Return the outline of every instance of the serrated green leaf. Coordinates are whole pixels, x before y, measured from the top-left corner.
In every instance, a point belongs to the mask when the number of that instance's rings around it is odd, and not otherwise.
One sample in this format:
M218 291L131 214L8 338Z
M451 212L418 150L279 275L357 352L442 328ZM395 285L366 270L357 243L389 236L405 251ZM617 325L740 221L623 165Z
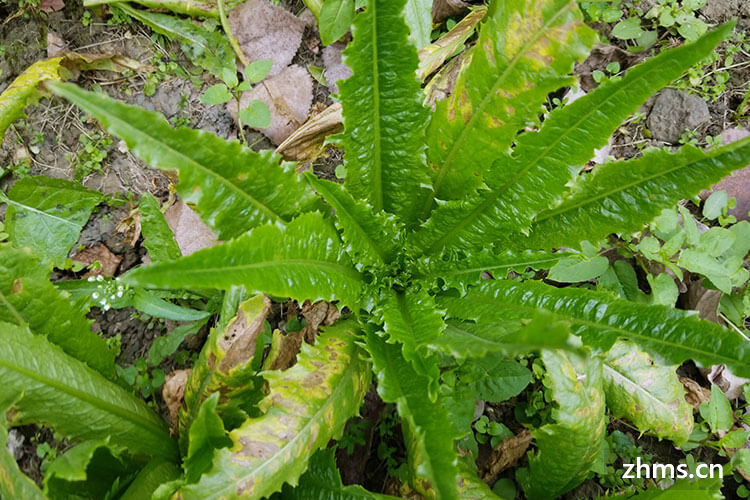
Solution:
M344 52L344 60L353 72L353 76L339 84L345 131L337 137L344 149L347 172L345 185L353 197L367 201L376 213L382 210L395 214L406 226L415 223L420 193L428 191L429 175L424 149L424 133L428 118L427 111L422 105L421 85L415 74L418 62L416 51L408 42L409 31L402 16L405 0L370 0L365 10L356 16L352 30L354 40Z
M168 225L161 210L159 202L149 193L143 193L138 207L141 214L140 224L142 233L144 240L143 244L146 248L149 256L152 262L177 259L181 256L181 252L174 238L174 234Z
M404 9L403 13L405 21L410 30L409 39L416 49L420 50L429 44L432 31L432 0L407 0Z
M506 239L509 232L520 232L530 226L535 215L558 202L577 170L593 157L595 149L603 146L614 131L648 97L706 56L731 33L732 27L729 23L709 33L695 43L665 51L632 69L620 80L599 87L582 98L550 113L539 132L528 132L519 136L513 154L500 157L484 180L489 188L472 199L447 202L436 209L421 230L414 234L413 242L428 255L437 253L445 247L466 249L483 248L487 241ZM549 234L558 246L577 246L559 244L558 233L580 233L580 225L571 226L555 221ZM596 214L596 220L611 229L617 227L609 220ZM586 232L584 240L595 241L604 235ZM684 191L668 186L672 196L684 196ZM645 192L637 201L644 203L650 200L651 192ZM522 248L550 248L535 243ZM652 217L666 206L652 205L656 211ZM617 184L618 190L630 184ZM636 220L643 224L643 217L639 215Z
M153 167L169 171L176 170L179 174L178 192L184 201L191 204L206 223L224 240L232 238L262 224L271 223L282 226L296 214L306 210L317 198L306 182L296 176L292 164L284 162L279 165L280 157L269 151L257 153L234 141L228 142L209 133L185 128L174 129L162 115L124 104L106 97L83 90L73 85L59 84L54 87L54 92L68 99L99 120L109 132L125 140L131 152Z
M207 105L216 105L223 104L234 98L232 94L224 83L220 83L208 87L200 97L200 102Z
M364 201L356 200L340 184L316 178L313 174L307 173L306 178L312 186L336 212L335 222L338 228L342 230L342 238L348 245L347 250L359 269L368 265L382 265L391 263L397 253L399 245L398 236L400 228L394 216L382 212L377 214Z
M68 356L42 336L36 336L21 328L5 323L0 323L0 377L3 381L4 391L22 396L17 405L19 423L41 423L74 440L110 438L111 444L124 447L135 455L161 457L171 459L177 458L176 444L170 437L162 420L142 401L106 379L80 362Z
M639 431L653 434L660 438L671 439L678 447L688 440L693 428L693 409L685 400L684 389L675 372L675 367L660 365L634 344L629 342L616 342L607 354L603 364L603 375L607 406L616 418L626 418L635 424Z
M181 474L180 468L172 462L159 459L154 459L147 464L138 474L125 492L119 498L119 500L137 500L150 499L158 487L162 484L179 478Z
M328 45L338 40L347 33L354 19L355 11L354 0L326 0L322 7L318 21L321 40L324 45Z
M519 469L518 477L529 500L557 498L582 482L597 459L606 430L605 403L602 388L602 372L601 361L597 358L588 358L567 352L544 350L541 355L547 371L543 380L557 406L552 413L555 423L545 425L532 431L538 450L529 454L529 469Z
M481 178L476 175L485 173L500 154L507 151L519 130L537 123L539 113L549 93L565 85L574 62L586 57L595 40L595 33L583 24L576 2L568 0L520 0L511 2L493 2L480 31L479 40L472 52L470 66L459 75L450 98L439 103L428 130L428 159L435 171L434 184L436 196L442 199L460 199L481 185ZM421 215L425 216L431 207L432 199L422 199Z
M67 450L50 464L44 476L44 492L52 500L65 500L83 498L105 498L110 494L116 493L120 481L128 482L137 469L135 466L121 459L122 449L111 445L106 440L84 441Z
M369 492L358 485L344 486L340 477L334 458L334 448L317 452L311 459L306 472L300 478L299 483L295 488L285 484L280 493L272 497L272 500L396 500L396 497Z
M500 356L491 354L482 358L474 359L469 363L462 365L458 371L461 382L469 386L477 399L490 402L501 402L517 395L526 387L531 380L531 373L527 368L518 362L504 359Z
M50 283L48 267L39 262L28 249L20 250L0 244L0 321L28 326L33 333L44 337L70 355L85 363L106 377L113 378L115 373L114 362L116 353L110 350L105 340L90 330L92 321L86 318L87 308L83 300L71 300L67 292L59 291Z
M701 403L699 409L700 414L709 425L712 432L727 431L731 428L734 422L734 418L731 406L726 396L720 388L716 385L711 385L711 395L709 401Z
M18 395L10 395L6 393L0 401L0 472L0 498L31 500L47 500L47 498L38 487L33 480L24 474L20 469L8 446L8 432L6 419L5 415L16 399Z
M220 392L215 392L202 402L195 417L190 424L189 433L189 447L184 462L184 466L186 473L186 480L190 483L196 482L202 474L210 469L214 450L230 446L232 442L227 435L222 420L216 413Z
M487 273L498 278L504 278L509 271L525 272L527 268L538 269L548 269L553 266L561 259L571 254L564 252L532 252L534 251L497 253L490 250L485 250L466 257L447 255L438 258L434 257L425 257L419 260L416 265L416 277L430 282L440 279L448 286L457 286L463 294L469 284L480 283L482 273Z
M582 341L596 350L608 351L617 339L627 339L635 342L644 350L655 353L676 365L690 359L703 365L726 364L739 376L750 376L750 344L736 333L709 322L698 319L696 315L665 306L638 304L601 293L580 288L559 289L534 281L520 282L496 280L471 289L465 299L465 306L459 312L464 319L490 322L497 316L508 322L534 318L539 312L549 313L552 318L569 324L572 332L581 337ZM439 304L451 312L454 307L446 300L441 300Z
M225 68L229 68L236 73L235 55L225 36L219 31L211 31L191 21L174 16L136 9L124 2L118 2L116 6L132 17L144 23L158 33L182 44L182 49L191 61L209 72L218 78L222 78L222 73Z
M250 100L248 107L240 110L239 115L241 121L251 127L260 129L267 128L271 123L271 114L267 105L262 101L258 99Z
M551 280L564 283L574 283L588 281L598 277L606 271L609 266L609 260L605 257L601 256L597 256L590 259L584 259L573 257L562 259L551 268L548 277Z
M257 83L263 80L269 73L273 65L273 59L259 59L248 64L243 73L249 83Z
M249 290L262 291L281 297L292 297L301 301L338 300L353 308L359 303L359 297L364 282L359 272L355 270L331 222L315 212L301 215L284 229L270 225L258 227L247 234L221 245L199 251L181 259L138 268L120 278L125 283L142 286L178 288L214 288L227 289L234 285L243 285Z
M105 198L102 194L85 188L79 184L68 180L40 176L24 178L15 183L6 196L0 193L0 201L8 205L5 220L5 228L11 242L18 247L29 247L38 255L58 267L63 267L69 252L78 239L81 231L88 220L93 210Z
M435 397L439 372L436 360L428 351L428 346L434 343L441 335L445 327L441 313L436 307L434 299L426 290L410 287L402 293L391 290L385 292L373 314L382 324L382 330L388 337L386 342L401 344L403 358L412 364L415 371L420 375L426 376L431 380L430 391L430 396Z
M434 495L443 500L458 500L457 487L458 476L456 448L454 442L457 437L440 398L432 403L427 395L429 391L430 380L414 371L412 364L404 360L399 346L387 343L372 331L367 334L367 348L372 358L378 383L378 393L384 401L395 403L402 419L404 430L412 435L409 457L418 476L417 481L428 480Z
M490 353L501 352L508 354L523 354L544 349L577 349L581 343L575 343L567 325L546 314L539 314L530 322L514 321L509 319L485 316L479 322L460 320L462 316L471 317L473 307L470 302L458 299L443 299L438 302L440 306L447 308L449 316L458 316L458 319L447 319L445 333L431 344L436 350L460 358L481 358Z
M746 166L750 159L750 140L742 140L705 153L691 146L685 146L676 153L660 150L645 154L642 158L621 162L612 162L602 165L579 182L576 193L555 208L541 213L537 218L528 240L520 238L517 244L532 248L550 248L558 246L575 246L583 239L598 240L612 233L629 234L640 230L644 222L653 219L664 209L675 205L679 199L693 196L706 186L712 184L736 169Z
M258 499L280 490L284 483L296 484L310 457L318 450L326 446L330 440L339 438L348 419L356 414L370 384L370 367L362 358L363 353L355 343L355 332L353 323L331 326L317 339L315 348L304 343L296 365L285 371L263 372L269 386L269 394L259 405L266 412L262 417L247 420L243 425L229 434L234 444L231 449L219 449L214 456L213 468L196 484L183 487L179 493L184 500L204 500L241 498Z
M41 97L41 92L37 89L40 83L49 80L60 80L61 63L64 57L57 57L36 62L23 72L0 93L0 141L2 141L6 130L15 120L24 117L24 108Z

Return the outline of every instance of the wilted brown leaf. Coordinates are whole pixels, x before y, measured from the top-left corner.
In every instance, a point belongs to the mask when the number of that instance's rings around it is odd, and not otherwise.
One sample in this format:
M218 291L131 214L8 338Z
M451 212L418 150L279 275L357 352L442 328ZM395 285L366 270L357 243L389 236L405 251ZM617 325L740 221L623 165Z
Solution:
M87 247L73 255L72 260L82 263L86 266L90 266L99 261L100 267L94 268L88 271L83 277L86 278L100 275L106 277L113 277L122 260L122 257L115 255L104 244L100 243L92 247Z
M313 116L280 144L275 152L283 155L285 159L300 161L313 161L322 155L325 149L323 145L327 136L343 131L342 118L342 108L340 103L334 103L318 114Z
M487 484L492 484L503 471L515 465L525 454L533 438L529 429L524 429L516 435L506 439L497 445L492 451L484 468L483 479Z
M47 58L56 57L62 55L67 49L67 45L60 35L52 30L48 31L46 40L47 44Z
M313 304L306 300L302 307L301 312L306 321L305 326L302 331L303 337L307 342L312 344L320 326L329 326L339 319L341 315L336 306L331 303L323 301L319 301Z
M301 43L305 25L305 21L298 18L282 7L273 4L268 0L248 0L229 12L230 27L242 50L249 60L272 59L274 64L268 76L273 76L282 72L292 61Z
M706 376L709 382L718 386L725 394L731 400L739 398L743 393L744 384L750 383L750 380L746 378L736 376L724 365L713 365L710 369Z
M267 105L271 113L271 125L260 131L276 144L280 144L292 134L307 118L313 100L313 86L312 79L308 72L300 66L294 65L284 69L280 74L265 80L250 91L244 93L241 98L240 104L242 108L248 107L252 100L259 99ZM237 107L236 102L230 101L227 105L227 109L236 119Z
M169 413L173 433L176 429L178 420L179 410L183 403L185 387L191 370L187 369L173 371L166 376L162 391L162 396L164 401L167 406Z
M678 377L685 390L685 398L686 402L692 405L695 413L697 412L701 403L710 401L710 390L706 389L690 378L684 377Z
M486 14L487 9L483 7L473 11L465 17L448 32L433 43L426 46L419 51L419 66L417 72L418 78L423 80L435 71L450 57L457 51L472 34L476 26Z
M218 367L219 372L228 373L233 367L245 364L254 357L256 346L256 339L264 331L264 323L271 309L271 302L265 295L263 298L264 306L261 313L252 317L250 323L241 306L238 311L237 316L227 328L226 332L219 340L218 344L225 354Z
M463 68L465 68L471 62L471 55L464 52L451 60L431 79L425 87L425 97L423 104L430 107L434 110L437 102L445 99L451 95L455 86L457 78Z
M204 224L200 218L193 210L180 200L169 208L164 215L169 226L172 231L183 256L189 255L199 250L213 246L218 243L217 237L209 227Z
M432 14L433 22L437 23L449 17L459 14L468 9L468 4L462 0L434 0L433 3Z
M62 10L65 6L64 0L41 0L39 4L39 8L42 12L49 13L56 12Z

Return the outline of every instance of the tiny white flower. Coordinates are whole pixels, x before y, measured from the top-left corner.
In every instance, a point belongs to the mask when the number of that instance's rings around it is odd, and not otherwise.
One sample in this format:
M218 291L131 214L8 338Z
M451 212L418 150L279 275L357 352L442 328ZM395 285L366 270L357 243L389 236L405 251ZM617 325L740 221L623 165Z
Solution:
M110 309L110 305L109 304L105 304L103 307L104 311L108 311Z
M92 276L89 276L87 279L88 282L92 282L96 279Z
M96 276L96 281L100 281L99 282L103 281L103 276L99 275Z
M92 298L96 300L97 299L99 298L99 294L97 292L93 292L95 293L92 293Z
M121 290L117 292L116 296L119 298L121 298L123 295L123 291Z

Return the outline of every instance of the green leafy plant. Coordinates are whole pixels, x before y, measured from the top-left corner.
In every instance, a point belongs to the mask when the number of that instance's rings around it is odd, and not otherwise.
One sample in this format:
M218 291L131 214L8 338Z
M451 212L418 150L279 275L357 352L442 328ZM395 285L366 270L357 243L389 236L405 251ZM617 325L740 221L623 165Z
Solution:
M355 18L345 58L354 75L340 85L345 132L332 139L344 148L344 186L307 173L300 176L276 155L185 128L174 129L163 117L66 84L49 83L51 89L99 120L108 132L123 139L131 152L157 168L179 172L178 192L225 243L178 259L165 258L121 276L121 284L139 289L225 291L220 316L188 378L178 420L179 442L172 440L149 407L89 367L90 354L35 326L11 309L0 328L0 372L25 423L43 421L72 439L103 440L161 462L182 459L182 474L161 474L155 465L141 469L129 488L151 481L158 498L207 499L307 495L322 488L359 498L381 498L358 488L344 488L323 449L342 434L346 421L356 413L374 375L380 397L397 408L408 458L401 479L427 499L494 498L491 489L478 479L472 457L460 458L456 441L471 433L476 398L504 399L519 394L531 377L511 356L537 351L543 370L544 397L555 405L532 431L536 446L516 476L528 498L554 498L574 488L599 466L606 435L606 407L644 432L685 444L694 425L673 367L688 359L700 364L725 364L739 375L750 376L750 346L735 333L668 306L638 303L581 286L557 287L536 278L552 267L557 278L597 274L564 259L603 263L596 254L599 243L613 233L628 238L667 208L750 162L750 139L704 152L688 144L675 152L655 150L636 160L606 163L587 175L578 171L643 101L714 50L733 28L726 24L688 45L666 51L539 120L549 93L571 83L570 72L595 43L594 33L582 23L576 2L567 0L521 0L491 4L469 62L459 71L454 92L431 113L423 104L417 57L403 13L406 0L371 0ZM303 301L337 301L351 316L324 331L313 346L304 343L296 364L286 371L270 370L284 335L275 332L268 354L257 343L269 305L262 295L249 296L244 290ZM9 272L6 297L11 296L16 278ZM302 475L308 465L320 474Z
M240 83L234 69L226 69L223 73L224 82L210 86L201 97L201 102L210 105L223 104L233 99L236 101L239 111L238 115L241 122L255 128L267 128L271 122L270 112L265 103L257 99L252 100L246 108L240 108L240 101L241 93L252 89L252 84L260 82L268 75L273 63L272 59L262 59L250 63L243 72L244 80Z

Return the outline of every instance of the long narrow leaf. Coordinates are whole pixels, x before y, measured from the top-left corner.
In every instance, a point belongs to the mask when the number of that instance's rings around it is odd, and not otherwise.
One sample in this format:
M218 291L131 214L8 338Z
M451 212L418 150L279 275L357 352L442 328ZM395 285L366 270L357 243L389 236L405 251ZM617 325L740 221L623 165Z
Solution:
M491 324L497 318L507 321L533 318L540 312L549 313L552 318L569 323L573 333L580 336L584 343L598 350L608 351L617 339L633 340L648 352L653 352L675 364L691 359L704 365L727 364L738 376L750 376L750 343L736 333L682 311L665 306L638 304L581 288L557 288L533 281L522 282L498 280L486 283L469 291L464 301L442 299L441 304L451 314L483 324Z
M92 321L86 318L88 308L84 300L71 300L67 292L57 290L54 285L50 283L48 267L39 262L28 249L20 250L5 246L0 246L0 321L28 326L32 333L46 337L50 342L57 345L68 354L84 362L106 377L113 378L115 374L115 352L109 349L106 341L91 330Z
M284 483L295 485L313 453L327 445L330 439L337 439L343 431L346 421L356 413L369 387L371 370L355 340L354 324L350 323L330 327L318 339L315 347L304 344L296 365L286 371L263 372L269 383L269 394L259 405L266 412L264 416L246 421L243 425L230 433L233 445L230 449L224 448L215 452L213 467L197 484L185 486L180 492L182 500L214 500L230 498L259 499L281 489Z
M298 213L307 209L317 198L305 181L297 177L291 164L285 163L279 165L280 157L268 151L257 153L235 141L228 142L207 132L183 128L174 129L162 115L122 103L92 92L85 91L72 84L56 84L51 88L59 95L68 99L99 120L107 131L125 140L131 152L153 167L165 170L177 170L180 178L178 192L185 202L193 204L201 217L222 239L230 239L262 224L271 223L282 226Z
M528 239L522 238L506 241L508 245L522 245L529 248L548 248L562 246L576 247L582 240L596 241L611 233L632 233L640 230L644 222L652 220L664 209L675 205L678 200L698 194L700 190L716 182L734 170L745 167L750 161L750 139L745 139L713 150L706 154L691 146L685 146L676 153L656 151L634 160L608 163L597 168L594 173L583 180L575 193L556 208L543 212L539 215Z
M536 452L529 455L529 468L520 470L519 478L528 499L533 500L554 499L573 488L583 481L599 455L606 428L604 395L602 389L602 376L601 359L589 358L559 351L542 351L542 359L546 367L545 384L558 407L552 411L555 422L532 431L537 447Z
M506 152L519 130L538 121L539 112L548 94L566 84L575 62L585 57L595 41L595 33L584 24L576 2L569 0L515 0L493 2L482 28L468 68L460 74L450 98L439 103L428 131L428 160L435 171L434 184L436 195L442 199L456 199L467 195L481 185L481 174L485 173L499 155Z
M48 426L65 436L74 440L97 439L109 438L111 443L127 448L134 455L160 457L170 459L176 459L176 444L170 437L162 420L142 401L106 379L82 363L67 355L45 338L6 323L0 323L0 378L3 382L3 392L22 395L16 406L18 413L18 423L40 423Z
M378 392L384 401L396 403L397 408L406 429L412 436L409 457L419 465L417 471L420 476L428 480L436 496L442 500L458 500L457 490L458 472L454 430L440 399L432 403L427 395L430 383L429 379L416 373L411 364L403 360L399 346L388 344L375 333L369 332L367 338L367 346L372 358L378 382Z
M365 10L356 16L352 30L353 41L344 52L345 60L355 75L339 84L345 131L338 137L344 147L347 172L345 185L355 198L366 200L377 213L383 210L395 214L407 225L415 220L417 208L417 194L428 189L429 176L424 149L424 133L428 118L427 110L422 107L422 94L416 72L418 61L415 48L408 42L409 32L402 14L406 0L370 0Z
M604 145L614 130L652 94L678 77L687 69L711 53L714 48L732 32L732 24L727 24L705 35L694 43L666 51L632 69L619 81L601 86L581 99L550 113L539 132L531 132L521 135L512 155L501 157L485 180L490 188L474 199L448 202L437 208L423 228L414 235L414 243L429 255L437 253L445 247L470 249L481 248L490 239L502 239L507 233L523 231L530 226L535 215L558 202L564 193L566 185L581 166L593 157L595 149Z
M347 305L354 307L358 304L360 292L364 282L360 273L356 271L347 255L331 222L318 213L307 213L294 220L284 230L272 225L258 227L249 233L227 243L197 252L181 259L138 268L122 277L123 282L135 285L168 288L211 288L228 289L234 285L244 285L247 289L300 300L341 300Z

